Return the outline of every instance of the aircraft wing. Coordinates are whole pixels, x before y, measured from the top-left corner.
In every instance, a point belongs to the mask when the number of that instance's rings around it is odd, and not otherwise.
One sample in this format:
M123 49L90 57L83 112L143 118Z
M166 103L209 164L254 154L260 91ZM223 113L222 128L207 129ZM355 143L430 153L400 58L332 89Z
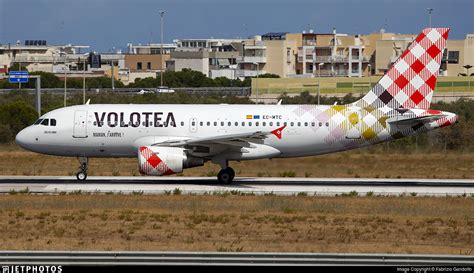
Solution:
M270 131L258 131L242 133L234 134L219 135L207 137L186 139L173 140L173 139L161 142L155 143L151 146L158 146L179 147L201 145L213 145L217 144L219 145L234 146L245 147L253 140L262 140L269 137L271 135L275 135L279 139L281 139L282 131L286 126Z
M395 118L391 120L386 120L389 124L403 127L405 126L407 127L416 125L421 123L422 124L429 123L437 120L441 118L446 117L446 115L441 114L437 114L435 115L431 115L419 117L403 118L404 119Z

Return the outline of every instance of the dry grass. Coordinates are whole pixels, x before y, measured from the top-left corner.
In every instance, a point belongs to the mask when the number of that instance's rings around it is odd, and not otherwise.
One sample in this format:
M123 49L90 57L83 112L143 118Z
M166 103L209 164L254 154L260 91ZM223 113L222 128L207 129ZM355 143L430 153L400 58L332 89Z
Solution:
M358 150L312 157L288 159L258 160L254 161L232 162L231 166L235 169L237 176L246 176L271 177L286 176L311 177L363 177L386 178L474 178L474 153L467 153L451 152L445 153L439 152L435 153L417 152L410 153L393 151L389 152L373 149ZM79 164L75 158L58 157L42 155L26 151L13 145L0 146L0 175L72 175L77 171ZM104 175L121 176L140 175L138 171L137 158L121 159L90 159L89 175ZM181 175L190 176L215 176L219 170L219 166L209 163L202 167L185 170Z
M156 195L152 196L108 195L68 195L46 196L24 195L5 195L0 200L0 228L2 232L0 244L2 250L120 250L249 251L345 252L471 254L474 247L474 198L380 197L320 197L242 196L233 195L221 196L208 196Z

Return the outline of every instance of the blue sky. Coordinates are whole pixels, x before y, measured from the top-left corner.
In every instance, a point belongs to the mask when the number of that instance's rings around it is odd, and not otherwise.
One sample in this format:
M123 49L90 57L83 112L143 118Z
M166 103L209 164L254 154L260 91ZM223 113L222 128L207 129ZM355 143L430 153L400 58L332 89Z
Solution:
M164 41L169 42L178 38L229 38L244 37L271 32L300 32L311 28L316 32L331 32L334 26L340 33L355 34L365 34L377 31L384 27L388 32L405 33L419 33L421 29L428 26L427 8L434 8L431 24L435 27L451 27L450 39L463 39L467 33L474 33L474 0L400 0L396 1L382 0L323 0L273 0L149 0L0 0L0 44L14 43L18 40L36 39L47 40L49 44L71 44L90 45L95 51L108 52L114 48L126 48L126 43L143 44L160 41L160 25L159 10L164 10Z

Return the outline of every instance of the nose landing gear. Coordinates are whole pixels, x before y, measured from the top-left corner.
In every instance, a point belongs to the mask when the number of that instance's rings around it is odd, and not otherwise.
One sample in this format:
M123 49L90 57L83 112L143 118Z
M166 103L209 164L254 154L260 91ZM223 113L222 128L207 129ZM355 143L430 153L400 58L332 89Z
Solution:
M81 181L85 181L87 177L88 159L89 158L83 157L78 157L78 159L80 163L79 171L76 174L76 176L77 180Z

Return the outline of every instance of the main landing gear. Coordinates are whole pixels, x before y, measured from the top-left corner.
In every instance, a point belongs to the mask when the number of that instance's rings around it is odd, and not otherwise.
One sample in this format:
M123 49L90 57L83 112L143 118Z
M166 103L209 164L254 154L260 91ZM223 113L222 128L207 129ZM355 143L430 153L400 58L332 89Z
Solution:
M229 166L228 161L226 158L220 157L215 157L211 159L213 163L220 165L221 169L222 170L218 173L217 178L219 183L228 184L232 183L233 180L235 176L235 171L230 167Z
M222 169L218 174L217 176L219 184L220 183L227 184L233 183L232 182L235 176L235 171L230 167L229 167Z
M81 181L85 181L87 177L88 159L89 158L83 157L78 157L78 159L80 163L79 171L76 174L77 180Z

